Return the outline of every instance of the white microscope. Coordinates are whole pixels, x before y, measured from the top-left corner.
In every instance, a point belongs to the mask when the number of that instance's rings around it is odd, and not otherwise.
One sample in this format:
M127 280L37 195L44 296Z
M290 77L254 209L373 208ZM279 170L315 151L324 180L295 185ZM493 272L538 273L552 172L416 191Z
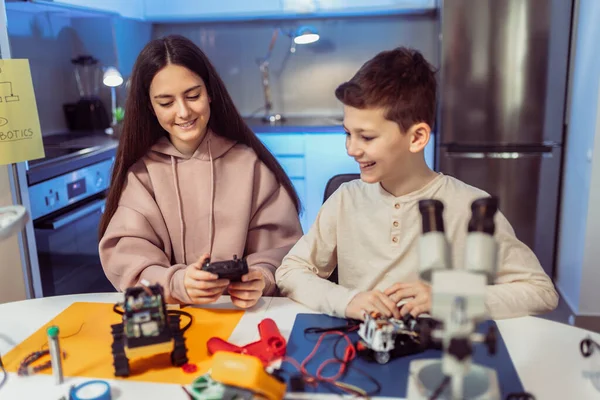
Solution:
M16 206L0 207L0 241L1 241L19 232L25 225L27 221L28 215L25 207L18 205ZM0 371L4 368L0 356Z
M0 207L0 241L5 239L19 232L25 225L27 221L27 212L25 207L19 205L13 206Z
M485 303L486 286L495 279L498 248L493 236L495 228L494 217L498 207L498 198L489 197L475 200L471 206L472 216L469 222L465 248L464 267L452 269L450 250L445 234L443 219L443 203L433 199L419 201L423 231L419 244L421 279L432 284L432 298L431 317L442 323L440 329L430 331L424 328L420 340L441 342L443 351L442 359L430 359L414 360L410 363L407 399L412 400L422 399L471 400L495 400L501 398L496 371L492 369L472 363L473 343L485 343L490 354L495 354L496 340L495 332L492 328L486 335L474 332L478 323L488 319Z

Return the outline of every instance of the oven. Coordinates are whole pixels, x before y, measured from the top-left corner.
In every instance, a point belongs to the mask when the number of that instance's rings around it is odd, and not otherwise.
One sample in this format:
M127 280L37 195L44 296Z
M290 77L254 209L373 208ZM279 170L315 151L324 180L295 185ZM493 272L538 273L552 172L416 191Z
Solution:
M37 162L30 162L28 173L29 193L43 296L47 296L102 292L114 292L115 289L106 277L101 266L98 250L98 231L100 220L105 208L105 198L110 180L110 174L114 159L116 143L107 138L107 142L103 144L87 145L79 140L77 145L63 139L58 145L45 145L46 158Z

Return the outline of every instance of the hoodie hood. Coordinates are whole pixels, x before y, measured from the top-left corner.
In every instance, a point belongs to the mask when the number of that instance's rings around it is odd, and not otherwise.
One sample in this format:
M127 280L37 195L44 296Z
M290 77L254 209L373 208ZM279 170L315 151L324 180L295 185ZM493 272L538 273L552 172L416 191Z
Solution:
M214 197L215 187L214 160L223 156L232 148L236 145L236 142L219 136L209 130L198 147L191 157L202 161L206 161L210 163L210 211L208 231L209 231L209 255L211 254L214 240ZM171 164L173 184L175 189L177 207L179 219L181 240L181 253L185 262L187 265L185 243L185 222L183 217L182 200L180 192L180 185L178 177L177 166L178 162L185 162L188 158L175 148L166 136L160 139L151 149L148 155L150 159L157 161Z
M213 160L221 157L226 154L229 150L235 146L237 142L218 135L209 130L196 150L191 157L203 161L211 161L211 155ZM189 159L178 151L169 140L166 135L157 141L151 148L148 157L155 161L161 161L167 163L171 162L171 157L174 157L178 162ZM210 145L210 155L209 152L209 143Z

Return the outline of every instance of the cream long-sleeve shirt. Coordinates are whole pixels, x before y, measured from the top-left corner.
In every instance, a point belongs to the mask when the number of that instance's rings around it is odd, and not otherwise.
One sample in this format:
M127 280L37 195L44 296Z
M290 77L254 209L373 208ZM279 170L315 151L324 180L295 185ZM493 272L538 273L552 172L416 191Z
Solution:
M471 204L475 199L490 196L484 192L450 176L440 174L424 187L405 196L395 197L383 189L380 184L370 184L357 180L343 184L323 205L311 229L300 239L283 260L276 272L276 282L283 294L315 310L338 317L345 317L346 306L357 293L376 289L383 291L395 283L418 281L419 256L418 243L422 230L421 217L418 207L419 200L433 198L443 201L445 231L451 247L453 265L460 266L463 260ZM558 302L558 296L552 283L532 251L516 237L513 229L502 213L498 212L495 217L495 237L499 246L497 276L494 284L487 287L486 305L491 317L497 319L541 313L554 309ZM326 280L338 264L339 285Z

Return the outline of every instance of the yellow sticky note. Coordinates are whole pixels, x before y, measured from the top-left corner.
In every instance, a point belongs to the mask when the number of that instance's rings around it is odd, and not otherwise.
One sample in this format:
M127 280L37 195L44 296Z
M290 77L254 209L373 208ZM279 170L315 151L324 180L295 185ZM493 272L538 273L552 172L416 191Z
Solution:
M45 157L42 137L28 59L2 59L0 63L0 165L14 163L41 158Z

